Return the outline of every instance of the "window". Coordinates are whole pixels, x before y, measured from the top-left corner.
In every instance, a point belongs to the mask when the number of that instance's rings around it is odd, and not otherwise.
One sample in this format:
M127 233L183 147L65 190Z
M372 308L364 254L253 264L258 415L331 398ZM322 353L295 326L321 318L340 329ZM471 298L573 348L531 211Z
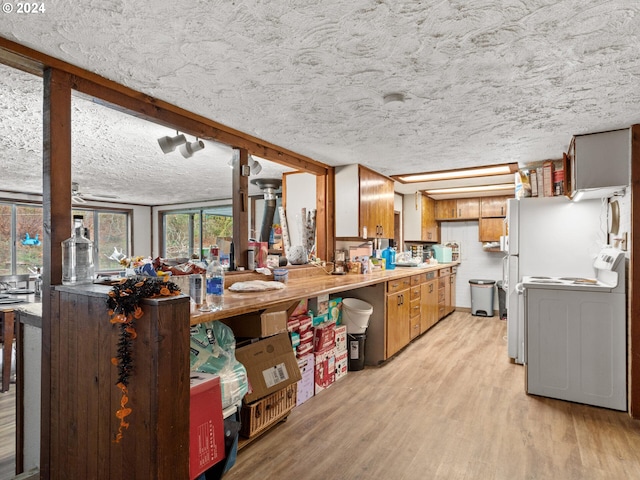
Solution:
M113 252L115 247L129 256L129 239L128 214L124 212L101 210L76 209L72 211L72 215L83 215L85 228L88 228L88 238L94 242L95 255L94 259L96 271L103 271L121 269L120 265L115 261L108 258Z
M163 249L162 256L166 258L187 257L208 257L209 246L216 244L220 247L220 252L223 263L228 262L233 229L232 205L168 212L162 214L163 226Z
M0 203L0 274L21 274L28 273L43 265L43 211L41 205L27 205L7 203ZM120 268L116 262L108 258L115 248L129 254L129 212L86 209L72 211L74 215L78 214L84 216L84 224L88 231L88 237L94 241L96 271L114 270ZM68 233L71 235L71 225Z

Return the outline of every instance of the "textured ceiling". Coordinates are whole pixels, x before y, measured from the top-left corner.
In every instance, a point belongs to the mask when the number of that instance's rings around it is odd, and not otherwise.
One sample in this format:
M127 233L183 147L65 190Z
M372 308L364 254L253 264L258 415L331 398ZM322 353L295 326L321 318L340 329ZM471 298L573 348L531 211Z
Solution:
M45 2L46 13L30 14L4 13L0 27L0 35L267 141L331 165L361 163L387 175L510 162L526 163L561 157L572 135L626 127L640 120L640 3L626 0L548 0L506 1L476 0L406 1L364 0L196 1L181 5L164 0L130 2L95 0L80 2ZM106 147L99 132L78 131L84 138L74 138L74 147L83 142L94 145L91 161L95 173L78 167L81 183L94 192L109 187L101 169L121 170L118 175L145 179L158 192L172 192L172 196L158 196L157 203L185 200L184 193L220 179L210 161L188 170L177 153L172 163L143 150L167 129L119 149L117 126L134 129L126 121L107 117L92 123L114 129ZM37 118L33 104L17 116L8 98L2 107L2 143L22 130L5 119ZM383 96L394 91L405 95L405 103L384 105ZM20 155L39 151L33 143L17 137ZM1 98L19 95L1 79ZM88 114L77 100L78 117ZM123 200L131 199L125 191L120 192ZM20 169L14 172L20 178L26 173ZM123 153L128 166L120 162Z

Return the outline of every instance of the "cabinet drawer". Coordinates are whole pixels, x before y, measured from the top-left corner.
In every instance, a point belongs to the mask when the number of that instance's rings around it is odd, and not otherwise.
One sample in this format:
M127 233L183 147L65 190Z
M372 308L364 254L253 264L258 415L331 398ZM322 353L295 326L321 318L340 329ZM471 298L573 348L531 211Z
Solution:
M394 293L410 287L411 283L410 277L407 277L398 279L394 280L387 281L387 293Z
M411 286L415 286L420 284L422 281L422 275L414 275L410 277L411 285Z
M418 300L420 300L421 294L421 288L419 284L418 286L412 287L411 290L410 297L411 301Z
M442 290L444 289L446 284L447 284L447 278L443 277L438 279L438 287L441 291Z
M413 318L410 324L411 325L410 338L413 339L417 337L421 332L420 317L418 316L414 321Z
M410 317L412 318L420 315L420 301L419 299L417 300L412 300L410 303Z
M446 267L448 268L443 268L439 270L439 275L440 277L448 275L452 274L451 273L451 267Z
M438 294L438 302L439 304L443 304L445 301L445 292L443 289L439 289Z

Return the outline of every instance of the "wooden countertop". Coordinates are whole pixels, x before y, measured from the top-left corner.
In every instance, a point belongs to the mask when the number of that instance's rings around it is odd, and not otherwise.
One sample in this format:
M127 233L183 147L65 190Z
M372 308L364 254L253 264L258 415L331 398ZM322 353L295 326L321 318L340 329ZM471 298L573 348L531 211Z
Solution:
M313 297L324 294L334 294L381 283L391 280L457 266L461 262L452 262L422 267L397 267L393 270L387 270L366 274L355 274L335 275L327 274L323 270L306 266L302 269L290 268L289 280L285 289L261 292L249 292L243 293L233 292L225 288L223 309L213 312L199 312L192 303L190 324L194 325L204 322L213 321L259 311L264 309ZM55 289L72 291L81 288L86 294L94 296L106 296L110 287L96 284L77 286L56 286ZM147 301L169 301L173 299L188 296L188 291L183 287L183 294L179 297L170 297L159 299L147 299ZM271 281L272 277L253 274L252 279L258 278ZM229 275L224 283L229 284L228 280L234 278L245 280L243 276Z
M331 294L343 292L396 279L459 265L459 261L445 264L432 265L425 267L397 267L393 270L387 270L366 274L329 275L323 272L319 274L311 275L290 279L285 289L272 291L239 293L225 289L223 309L213 312L199 312L192 304L191 317L191 325L209 321L213 321L253 312L285 303L290 303L323 294Z

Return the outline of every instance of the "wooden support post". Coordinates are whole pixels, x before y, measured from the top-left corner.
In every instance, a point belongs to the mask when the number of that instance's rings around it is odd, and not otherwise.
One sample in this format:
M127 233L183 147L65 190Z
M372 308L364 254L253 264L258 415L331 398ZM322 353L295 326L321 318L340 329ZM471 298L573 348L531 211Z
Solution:
M51 366L52 362L51 313L51 285L61 284L62 276L62 251L61 242L70 236L71 228L71 83L69 74L48 67L44 72L43 145L43 256L42 329L42 370L41 449L40 470L41 478L49 478L52 442L50 424L49 420L57 414L51 407ZM54 356L60 353L53 352Z

